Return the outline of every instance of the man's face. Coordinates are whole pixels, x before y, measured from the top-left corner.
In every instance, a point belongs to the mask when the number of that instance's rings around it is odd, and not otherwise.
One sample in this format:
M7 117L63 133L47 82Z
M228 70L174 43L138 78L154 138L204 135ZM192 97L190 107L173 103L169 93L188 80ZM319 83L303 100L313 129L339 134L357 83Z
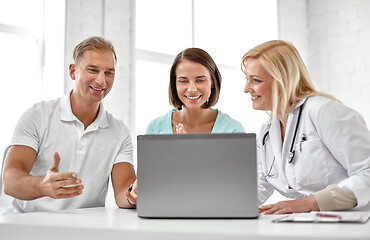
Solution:
M76 64L70 64L70 75L72 79L76 81L75 87L73 93L76 94L77 98L86 103L98 103L108 94L112 87L114 81L115 73L115 59L112 51L108 50L97 50L88 50L84 51L83 55L77 60Z

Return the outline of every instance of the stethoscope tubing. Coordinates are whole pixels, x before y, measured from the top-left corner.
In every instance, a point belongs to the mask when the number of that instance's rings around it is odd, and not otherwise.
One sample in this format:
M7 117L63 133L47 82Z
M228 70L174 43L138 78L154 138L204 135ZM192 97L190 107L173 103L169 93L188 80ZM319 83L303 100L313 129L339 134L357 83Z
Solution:
M291 164L293 161L295 153L294 146L298 130L300 123L302 112L304 107L304 103L300 106L297 122L295 128L294 135L291 143L290 148L288 159L288 163ZM262 139L262 147L264 152L266 152L266 142L267 138L269 135L269 129L264 135ZM273 165L275 161L275 156L274 159L272 163L266 176L271 176L270 174L272 170ZM266 156L266 153L264 153L264 156ZM266 160L265 158L264 160Z

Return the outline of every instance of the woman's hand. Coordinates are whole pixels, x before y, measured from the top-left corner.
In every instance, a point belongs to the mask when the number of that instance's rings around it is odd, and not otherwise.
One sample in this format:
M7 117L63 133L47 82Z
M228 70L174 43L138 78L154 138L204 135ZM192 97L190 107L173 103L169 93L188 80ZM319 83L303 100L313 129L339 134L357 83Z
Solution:
M273 204L261 206L259 209L259 213L268 214L281 214L296 213L307 212L316 211L320 211L319 207L313 195L304 198L293 200L283 201Z
M182 123L180 123L176 125L176 133L178 134L182 134L186 133L186 132Z
M134 183L133 184L132 189L131 191L127 191L126 190L125 195L130 204L131 205L136 207L137 201L137 180L136 179Z

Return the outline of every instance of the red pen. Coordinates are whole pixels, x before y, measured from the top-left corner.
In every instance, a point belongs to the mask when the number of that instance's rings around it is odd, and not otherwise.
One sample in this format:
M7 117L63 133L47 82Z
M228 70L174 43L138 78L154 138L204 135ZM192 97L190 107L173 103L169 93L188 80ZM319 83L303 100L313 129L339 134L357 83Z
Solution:
M333 218L337 218L341 219L342 217L342 216L334 214L319 213L316 213L316 216L320 217Z

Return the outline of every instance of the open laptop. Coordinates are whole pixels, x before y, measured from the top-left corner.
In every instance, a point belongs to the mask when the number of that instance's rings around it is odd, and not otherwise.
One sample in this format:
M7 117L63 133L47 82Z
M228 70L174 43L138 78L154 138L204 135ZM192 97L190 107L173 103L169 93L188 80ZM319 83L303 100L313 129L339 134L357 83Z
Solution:
M257 194L256 157L256 134L237 133L235 134L181 134L159 135L138 135L137 140L138 172L138 196L137 209L139 217L154 218L258 218Z

